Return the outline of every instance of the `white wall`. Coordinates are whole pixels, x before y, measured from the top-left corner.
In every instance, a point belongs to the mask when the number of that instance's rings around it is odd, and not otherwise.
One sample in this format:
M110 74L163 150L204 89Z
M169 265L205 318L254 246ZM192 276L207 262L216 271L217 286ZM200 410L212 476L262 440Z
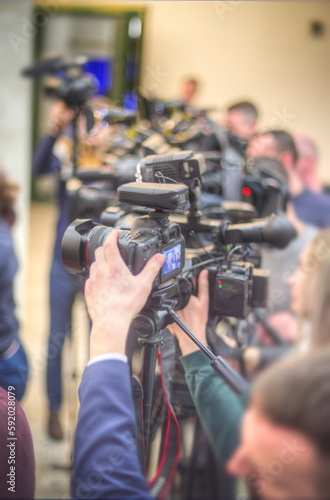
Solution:
M32 43L27 22L30 16L31 5L28 0L21 1L17 0L3 0L0 4L0 94L0 160L5 166L8 178L20 182L21 189L16 207L17 219L14 229L15 246L20 264L20 269L16 282L16 297L21 308L22 302L22 285L24 281L24 273L25 267L29 217L30 171L30 143L31 115L30 111L31 93L30 82L20 76L21 69L31 63Z
M324 181L330 183L330 6L328 2L233 2L144 2L149 7L145 29L142 85L150 86L161 96L172 97L176 94L181 76L189 75L198 77L204 83L199 98L200 105L215 105L222 106L236 99L249 98L258 104L262 113L261 122L262 127L286 128L295 132L304 133L315 139L320 149L320 173ZM325 23L326 30L324 38L312 38L309 33L309 22L319 19Z

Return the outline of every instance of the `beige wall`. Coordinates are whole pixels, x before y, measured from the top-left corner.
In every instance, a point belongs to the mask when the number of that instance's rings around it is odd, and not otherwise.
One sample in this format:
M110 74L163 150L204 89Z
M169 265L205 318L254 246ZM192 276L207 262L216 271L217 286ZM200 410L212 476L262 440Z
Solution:
M1 0L0 5L0 72L1 76L0 83L0 134L1 140L0 161L4 166L9 179L19 182L21 189L15 206L17 217L13 230L15 248L20 266L15 281L16 290L15 295L18 306L19 317L23 306L23 285L25 276L27 252L26 253L28 235L29 217L30 182L30 135L31 113L30 107L31 93L31 86L30 81L21 77L20 72L23 67L28 65L32 59L32 45L29 38L13 38L21 35L22 24L29 18L31 11L31 2L27 0Z
M192 75L204 82L199 98L199 104L222 106L235 99L250 98L258 104L262 113L261 126L266 127L286 128L295 132L308 134L317 141L320 151L320 173L324 181L330 184L330 5L326 2L194 2L145 2L148 7L145 31L142 86L149 88L161 96L175 97L181 76ZM322 20L326 27L325 37L313 38L309 33L309 23L314 20Z
M204 84L197 104L223 106L236 99L249 98L258 104L262 113L261 127L286 128L294 132L307 134L317 142L320 152L320 175L325 182L330 183L330 3L326 1L257 1L151 1L67 0L56 0L57 4L100 7L105 6L145 6L147 10L144 38L144 55L142 63L142 87L164 97L175 97L178 89L180 78L186 75L197 76ZM323 20L326 30L323 38L313 38L309 32L309 23L315 20Z

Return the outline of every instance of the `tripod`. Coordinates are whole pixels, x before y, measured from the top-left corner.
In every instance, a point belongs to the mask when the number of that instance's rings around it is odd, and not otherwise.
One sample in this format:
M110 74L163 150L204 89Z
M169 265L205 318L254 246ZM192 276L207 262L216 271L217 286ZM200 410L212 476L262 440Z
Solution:
M154 395L155 370L157 355L164 345L166 326L174 322L185 332L206 355L211 361L211 366L227 383L236 393L240 394L246 390L247 384L243 378L222 358L213 354L193 333L180 319L174 310L176 302L173 298L176 291L176 284L172 283L164 288L156 291L149 300L148 304L139 315L134 318L132 325L132 331L137 337L144 350L144 361L141 379L142 385L142 423L141 427L142 441L138 443L139 455L142 459L142 465L145 471L149 460L152 429L151 415ZM157 497L163 498L169 490L180 455L180 434L174 433L178 446L176 453L172 453L170 465L166 453L168 440L161 445L165 452L160 461L162 465L157 478L151 485L152 494ZM179 427L169 400L169 373L174 357L167 364L166 369L162 369L162 386L164 391L166 404L169 410L169 416L173 418L175 424L169 423L167 430L176 426L179 433Z

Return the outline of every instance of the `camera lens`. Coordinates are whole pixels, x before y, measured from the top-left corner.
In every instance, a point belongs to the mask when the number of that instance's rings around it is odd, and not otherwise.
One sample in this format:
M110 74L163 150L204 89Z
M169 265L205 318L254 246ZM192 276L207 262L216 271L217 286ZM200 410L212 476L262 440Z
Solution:
M107 236L112 232L113 228L108 227L95 224L91 219L87 220L77 219L69 225L63 237L62 244L62 260L65 267L71 272L75 274L87 274L90 266L95 261L95 251L98 247L102 246Z

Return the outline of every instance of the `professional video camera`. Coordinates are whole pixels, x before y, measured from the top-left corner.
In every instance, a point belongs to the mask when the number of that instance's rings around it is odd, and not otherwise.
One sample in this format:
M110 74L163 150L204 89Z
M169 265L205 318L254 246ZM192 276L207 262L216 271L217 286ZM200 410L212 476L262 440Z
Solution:
M210 316L233 316L237 318L246 318L252 307L263 307L267 299L268 271L256 268L260 266L260 253L247 247L246 244L254 243L259 244L268 244L277 248L284 248L295 236L296 232L290 221L284 216L277 216L273 215L267 219L251 221L255 214L251 206L246 203L223 202L222 211L217 211L218 219L203 217L197 209L197 200L196 189L205 170L205 161L203 155L195 154L191 151L186 151L172 156L163 155L146 157L140 161L137 170L137 177L143 181L154 181L162 178L176 182L185 182L189 189L190 211L185 216L176 214L171 216L171 220L179 223L186 240L186 247L191 249L201 247L201 241L207 232L212 239L207 242L213 244L213 248L206 253L204 249L200 249L199 255L192 258L192 267L201 263L209 272L210 294ZM243 169L237 154L233 153L223 156L228 164L225 179L232 183L233 177L239 182L240 178L231 174L230 168L232 164L235 171ZM244 263L236 263L232 266L232 258L237 251L244 254ZM192 231L200 235L198 239L189 237ZM231 218L244 223L238 224L230 224ZM269 175L275 175L273 171ZM207 258L208 264L204 262Z
M26 77L32 77L36 78L52 75L44 81L44 89L48 95L64 100L69 107L78 107L82 105L93 95L98 91L98 80L92 75L84 73L83 68L87 61L87 59L84 55L72 60L66 60L60 57L56 57L42 60L26 68L22 71L22 75Z
M279 249L284 248L296 235L295 229L291 222L284 216L272 216L265 219L255 220L251 223L241 224L230 224L225 221L217 225L213 223L212 235L214 246L210 251L201 253L197 255L187 253L186 259L191 261L191 266L187 268L187 273L196 270L207 269L209 274L210 317L223 316L232 316L236 318L246 318L253 308L265 307L267 298L268 286L268 271L257 268L260 264L260 256L258 252L251 252L251 244L268 244Z
M202 190L206 195L206 202L211 206L223 200L244 201L252 204L256 209L258 217L264 217L285 211L289 196L289 190L287 182L287 176L281 162L273 158L259 157L244 160L236 151L231 148L226 148L222 153L221 157L218 162L213 162L203 175L202 180ZM213 196L208 202L208 194ZM218 195L217 202L213 195Z
M197 209L196 200L198 184L201 174L205 168L205 162L203 156L189 151L182 151L174 154L150 155L140 159L136 169L136 177L139 182L153 182L180 183L185 184L188 188L189 210L189 214L195 213ZM140 214L141 209L135 206L132 212L132 207L121 204L111 204L101 215L101 221L105 224L113 227L122 228L130 227L132 220Z

